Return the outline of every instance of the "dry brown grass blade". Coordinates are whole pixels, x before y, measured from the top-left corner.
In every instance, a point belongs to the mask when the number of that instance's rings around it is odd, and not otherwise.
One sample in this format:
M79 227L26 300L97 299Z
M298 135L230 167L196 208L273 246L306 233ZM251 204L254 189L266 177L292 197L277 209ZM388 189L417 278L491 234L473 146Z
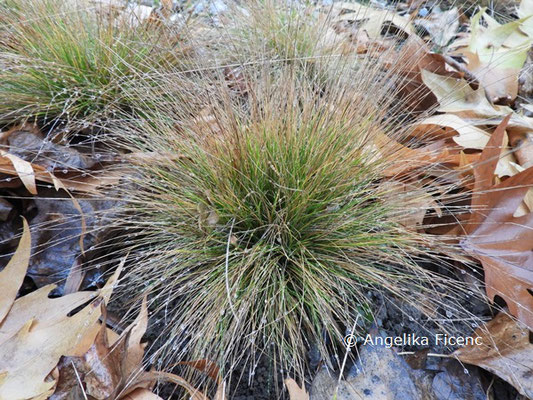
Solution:
M189 393L191 400L210 400L207 396L188 382L188 381L181 377L177 375L171 373L156 371L151 371L145 374L145 379L152 382L155 381L163 381L176 384L181 387L185 389Z

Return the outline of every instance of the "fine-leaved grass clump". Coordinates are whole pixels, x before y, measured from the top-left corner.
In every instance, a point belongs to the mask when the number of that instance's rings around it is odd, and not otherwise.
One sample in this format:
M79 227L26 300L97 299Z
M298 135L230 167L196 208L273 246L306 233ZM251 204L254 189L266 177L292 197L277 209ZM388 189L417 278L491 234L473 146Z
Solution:
M443 303L454 310L461 285L420 266L420 261L437 260L443 245L405 225L406 217L420 211L420 200L428 197L426 189L396 190L408 176L391 183L385 172L413 161L383 143L383 137L403 138L407 131L400 125L394 128L386 114L392 100L377 77L359 76L360 88L375 95L363 97L339 87L317 94L316 87L291 66L274 75L267 65L262 79L250 81L246 97L219 84L211 95L211 105L195 118L182 118L192 112L177 104L172 111L160 108L165 117L125 128L123 123L117 128L133 152L143 152L123 196L128 205L115 224L124 229L128 255L126 283L121 294L130 297L132 288L149 295L152 307L164 320L161 353L170 360L206 358L216 362L228 373L240 360L253 365L260 356L267 355L276 363L301 374L305 369L305 353L312 346L317 346L326 360L338 350L346 329L353 326L358 314L374 310L366 295L368 290L384 291L418 308L438 314ZM177 118L174 124L167 123L170 114ZM448 287L447 293L438 289Z
M344 55L343 44L332 28L332 19L327 7L322 7L310 2L287 2L255 0L235 6L232 12L218 29L219 39L214 51L220 63L231 66L237 74L241 66L246 66L248 73L255 64L259 75L263 72L262 66L266 63L270 64L272 73L275 74L288 65L318 85L323 85L328 81L343 76L343 70L352 66L347 60L350 56Z
M0 95L3 99L0 105L0 122L7 123L22 119L36 118L42 125L58 119L90 121L95 118L101 118L112 110L126 110L136 107L136 101L129 96L123 96L123 92L139 81L139 77L153 72L159 75L186 62L183 53L183 39L177 27L170 27L153 18L142 21L133 12L121 12L103 3L80 0L67 1L59 0L2 0L0 5ZM150 80L145 77L142 82L149 84Z
M296 63L303 60L309 60L319 54L320 35L326 30L325 19L319 20L318 14L313 15L313 9L304 3L300 5L294 4L286 4L275 1L252 1L235 10L235 14L224 27L230 34L226 44L233 58L242 61L256 61L260 59L266 59L272 62L287 63Z

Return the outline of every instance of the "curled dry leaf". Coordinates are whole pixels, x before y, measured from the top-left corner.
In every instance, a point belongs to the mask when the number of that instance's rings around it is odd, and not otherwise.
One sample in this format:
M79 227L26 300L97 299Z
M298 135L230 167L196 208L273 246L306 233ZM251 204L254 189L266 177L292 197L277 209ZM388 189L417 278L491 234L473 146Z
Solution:
M533 399L533 377L531 373L533 369L533 345L529 340L529 331L526 326L517 322L505 313L500 313L483 327L476 329L475 336L481 338L482 345L474 345L466 346L457 350L452 354L465 363L476 365L487 370L505 380L517 389L523 395Z
M29 192L34 195L37 194L37 189L36 187L34 170L32 164L14 155L8 153L0 149L0 172L11 174L16 174ZM9 163L11 164L12 168L10 168Z
M475 182L472 197L472 215L464 225L466 235L461 242L462 247L481 262L484 268L487 295L491 300L498 294L506 302L510 312L533 330L533 295L530 290L533 286L533 217L533 212L519 217L514 217L514 213L518 209L530 187L533 186L533 167L520 172L498 184L494 185L494 173L499 159L506 127L510 117L509 115L499 126L493 134L474 169Z
M62 189L93 194L99 194L102 187L116 184L124 172L119 168L110 168L109 163L115 164L121 161L114 156L107 160L106 169L102 168L105 164L101 154L98 159L94 159L87 155L80 152L74 148L47 141L44 136L36 126L27 124L18 125L7 131L0 134L0 143L8 150L0 150L0 172L17 178L32 195L37 194L37 181L52 183L57 190Z
M16 156L0 150L0 173L14 176L20 179L26 189L32 194L37 194L37 187L36 180L53 184L57 190L62 189L93 194L99 194L101 187L113 185L117 183L123 172L117 171L112 171L108 172L100 171L94 171L90 173L81 173L76 171L66 178L59 178L50 172L45 167L32 163L28 162Z

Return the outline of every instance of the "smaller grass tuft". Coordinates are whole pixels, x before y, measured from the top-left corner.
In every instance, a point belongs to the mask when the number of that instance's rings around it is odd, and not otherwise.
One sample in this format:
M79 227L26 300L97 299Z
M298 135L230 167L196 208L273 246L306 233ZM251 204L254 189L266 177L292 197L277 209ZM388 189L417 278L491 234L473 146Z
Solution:
M184 62L182 46L178 32L161 24L135 21L133 15L127 14L119 16L104 6L85 1L39 0L4 0L0 4L0 95L3 100L0 106L0 122L7 123L22 119L35 118L45 123L59 119L63 120L100 118L112 109L125 110L136 106L135 99L122 94L140 81L140 77L152 71L162 75L168 68L178 66Z

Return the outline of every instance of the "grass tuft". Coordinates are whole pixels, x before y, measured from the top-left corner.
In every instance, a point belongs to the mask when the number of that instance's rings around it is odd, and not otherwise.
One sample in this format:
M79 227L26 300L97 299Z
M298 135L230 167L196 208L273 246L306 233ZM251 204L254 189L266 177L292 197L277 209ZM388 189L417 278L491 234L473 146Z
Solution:
M5 0L0 3L0 94L3 100L0 106L0 122L7 123L22 119L36 118L45 123L59 119L65 120L78 119L88 121L96 117L101 118L112 109L127 109L135 104L131 98L123 95L142 75L155 71L159 74L184 62L182 43L177 27L169 28L160 23L136 21L134 15L129 13L118 15L104 5L87 1L37 0L26 1L16 0Z
M366 296L367 290L385 291L421 309L435 313L446 303L453 311L461 285L421 266L420 261L437 260L445 245L402 224L408 215L420 212L420 199L429 196L424 188L402 191L387 183L384 170L410 161L398 158L400 154L376 148L376 138L385 132L399 139L407 130L397 126L394 132L387 120L387 107L380 107L379 95L386 105L387 95L378 80L359 80L375 90L376 96L359 97L357 93L331 89L318 95L312 82L290 66L275 74L266 66L262 78L249 83L246 100L219 85L211 95L210 119L180 119L174 124L167 123L170 110L162 117L125 131L132 149L158 156L137 166L132 188L126 188L127 212L117 224L127 229L130 257L128 283L123 292L126 296L132 286L152 295L152 308L165 313L163 354L171 358L208 358L227 368L226 373L241 360L253 365L260 356L267 353L275 363L302 374L306 367L304 353L315 344L327 360L337 352L346 328L352 326L357 314L364 314L373 309ZM176 105L174 115L187 115ZM438 289L448 287L448 294ZM330 339L334 348L326 346Z

